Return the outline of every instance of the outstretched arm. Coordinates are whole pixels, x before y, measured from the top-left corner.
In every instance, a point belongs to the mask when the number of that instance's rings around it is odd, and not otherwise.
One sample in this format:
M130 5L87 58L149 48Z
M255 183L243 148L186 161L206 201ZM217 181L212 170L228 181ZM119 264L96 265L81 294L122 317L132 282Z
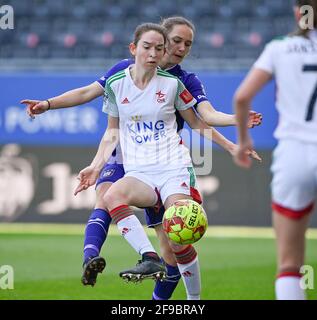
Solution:
M256 94L273 76L269 73L261 69L253 68L242 83L236 92L234 98L234 106L236 114L237 121L238 139L238 147L236 152L234 155L234 160L236 164L242 167L247 168L251 167L251 160L245 155L245 151L253 147L253 144L251 138L247 129L247 123L249 108L251 102L253 98Z
M31 100L27 99L20 101L27 106L27 113L31 118L35 118L36 115L41 114L50 109L57 109L71 107L83 104L103 95L104 90L98 82L94 82L92 84L79 88L74 89L66 92L58 96L50 98L47 100L39 101L41 100Z
M237 145L232 142L226 138L215 129L209 126L196 115L192 108L186 109L188 110L179 111L181 115L191 128L209 140L213 141L230 153L232 155L234 155L237 149ZM261 161L261 159L255 151L251 148L245 151L248 156L250 156L259 161Z
M202 119L210 126L235 126L237 123L235 114L228 114L218 111L213 107L209 101L203 101L198 103L197 110ZM251 110L250 109L248 119L248 128L252 128L261 124L262 122L262 114Z
M104 135L101 140L96 154L90 165L82 170L80 172L77 177L79 183L74 192L75 195L80 192L87 189L96 183L98 177L100 172L104 165L109 159L112 153L117 146L119 142L119 118L112 117L108 115L108 126L106 130Z

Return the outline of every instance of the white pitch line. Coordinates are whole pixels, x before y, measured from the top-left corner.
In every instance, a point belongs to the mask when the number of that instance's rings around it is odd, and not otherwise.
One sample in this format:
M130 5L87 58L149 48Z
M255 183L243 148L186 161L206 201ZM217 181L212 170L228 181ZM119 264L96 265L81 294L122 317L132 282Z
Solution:
M37 234L60 235L84 235L85 225L81 224L41 224L31 223L33 224L25 223L26 224L18 223L0 223L0 234ZM227 226L226 226L209 226L207 231L204 237L213 238L259 238L274 239L274 233L272 228L258 227ZM317 228L312 228L307 231L307 239L317 239ZM108 234L111 235L120 235L115 225L111 225ZM149 235L155 236L154 230L147 228L145 228Z

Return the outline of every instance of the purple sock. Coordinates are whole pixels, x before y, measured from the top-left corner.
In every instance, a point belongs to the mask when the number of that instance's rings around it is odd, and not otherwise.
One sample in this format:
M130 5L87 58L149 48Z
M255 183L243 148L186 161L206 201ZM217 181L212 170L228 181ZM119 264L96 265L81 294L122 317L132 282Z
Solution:
M167 277L165 280L161 281L156 281L156 283L152 296L152 300L168 300L172 295L181 277L178 267L174 267L168 264L166 264L167 272Z
M85 232L84 247L84 262L86 262L90 257L94 257L99 255L102 246L106 239L109 226L112 220L108 212L102 209L94 209L90 217L86 226Z

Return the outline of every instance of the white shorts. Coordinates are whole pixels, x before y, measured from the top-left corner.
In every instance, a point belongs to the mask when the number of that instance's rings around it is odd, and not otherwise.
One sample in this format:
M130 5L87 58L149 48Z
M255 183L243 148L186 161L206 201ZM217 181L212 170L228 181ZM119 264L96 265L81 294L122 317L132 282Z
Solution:
M201 198L196 188L196 178L194 170L191 166L183 168L172 170L163 170L156 172L151 172L129 171L124 175L127 176L134 177L150 186L154 191L156 188L160 195L161 199L164 205L166 200L170 195L177 194L182 194L191 196L196 202L201 203Z
M291 140L280 140L276 148L273 153L273 162L271 168L273 179L271 184L272 194L272 203L273 209L290 217L297 218L312 211L317 192L317 144L312 144Z

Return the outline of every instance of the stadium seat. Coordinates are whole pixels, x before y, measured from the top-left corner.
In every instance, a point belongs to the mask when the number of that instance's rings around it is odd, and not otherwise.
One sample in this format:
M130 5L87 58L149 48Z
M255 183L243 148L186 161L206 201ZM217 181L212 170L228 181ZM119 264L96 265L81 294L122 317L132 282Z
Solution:
M14 7L15 21L15 29L9 33L5 31L0 32L0 39L2 46L0 53L1 57L10 55L20 57L25 53L25 59L33 55L31 53L43 58L67 58L71 56L83 57L112 58L116 59L126 57L128 53L127 46L131 42L133 31L138 24L149 21L159 22L161 18L173 15L182 15L194 22L197 32L192 54L204 58L210 57L210 51L214 56L233 58L241 54L256 58L255 54L262 49L265 43L276 36L287 33L294 28L293 15L291 7L293 0L259 0L255 1L245 0L176 0L172 1L152 0L139 0L136 5L132 0L73 0L69 1L59 0L12 0L7 2ZM23 45L31 50L23 51ZM11 52L16 47L17 53Z

